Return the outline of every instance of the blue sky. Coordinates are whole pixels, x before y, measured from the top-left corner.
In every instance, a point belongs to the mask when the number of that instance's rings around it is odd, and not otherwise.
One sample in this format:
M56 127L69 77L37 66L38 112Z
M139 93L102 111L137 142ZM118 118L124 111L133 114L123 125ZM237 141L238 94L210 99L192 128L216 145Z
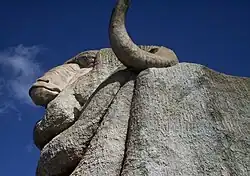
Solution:
M0 9L0 19L1 23L0 32L0 123L1 145L0 175L11 176L35 176L36 165L39 158L39 152L33 144L32 137L33 125L44 115L44 109L32 105L27 90L35 79L49 69L61 63L81 51L109 47L108 34L107 32L110 14L116 0L90 1L77 0L71 1L22 1L6 0L1 2ZM203 64L217 71L233 75L250 77L250 0L204 0L200 1L192 0L188 1L178 0L132 0L131 8L128 13L127 29L129 33L137 44L152 44L168 46L174 50L181 62L190 62Z

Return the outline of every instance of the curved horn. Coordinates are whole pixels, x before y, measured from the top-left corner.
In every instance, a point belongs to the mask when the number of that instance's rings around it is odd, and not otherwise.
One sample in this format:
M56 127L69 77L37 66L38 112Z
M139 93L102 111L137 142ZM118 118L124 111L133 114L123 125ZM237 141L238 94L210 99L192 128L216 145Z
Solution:
M126 66L130 68L132 68L138 71L148 68L153 67L168 67L177 64L178 61L175 59L161 56L147 52L141 49L133 42L129 36L125 27L125 20L127 11L129 7L130 3L131 0L118 0L114 9L113 9L109 25L109 38L111 46L112 49L119 60Z

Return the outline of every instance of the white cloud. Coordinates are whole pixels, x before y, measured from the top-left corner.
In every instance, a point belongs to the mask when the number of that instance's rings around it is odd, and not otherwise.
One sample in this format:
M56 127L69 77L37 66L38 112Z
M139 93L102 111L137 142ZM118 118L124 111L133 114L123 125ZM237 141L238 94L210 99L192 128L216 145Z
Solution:
M0 115L9 111L9 110L13 110L18 113L18 108L15 107L17 102L21 104L25 103L30 105L34 105L33 104L28 94L29 89L32 84L41 74L43 72L39 63L35 59L41 50L40 46L34 46L28 47L21 45L17 45L19 46L9 48L3 51L0 51Z

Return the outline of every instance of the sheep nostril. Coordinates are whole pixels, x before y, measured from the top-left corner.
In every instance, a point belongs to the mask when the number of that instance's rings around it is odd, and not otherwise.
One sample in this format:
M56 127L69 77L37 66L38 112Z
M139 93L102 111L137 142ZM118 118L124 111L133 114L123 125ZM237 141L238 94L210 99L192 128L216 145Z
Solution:
M49 83L49 80L47 79L39 79L36 81L39 81Z

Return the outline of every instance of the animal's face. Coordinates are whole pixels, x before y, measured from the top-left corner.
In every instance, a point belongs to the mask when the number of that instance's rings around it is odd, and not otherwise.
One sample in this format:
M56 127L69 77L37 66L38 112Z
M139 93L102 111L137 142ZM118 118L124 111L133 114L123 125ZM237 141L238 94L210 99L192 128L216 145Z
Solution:
M56 67L48 71L33 84L29 91L29 94L33 101L36 105L45 106L57 96L70 82L78 73L88 73L94 67L96 56L98 50L92 50L90 51L82 52L65 62L65 64Z
M59 175L70 170L69 165L76 167L81 159L89 141L96 132L100 121L106 113L109 106L113 101L121 87L128 81L131 80L131 84L127 94L133 96L133 80L137 74L122 65L110 48L101 49L97 52L93 51L87 51L78 55L67 61L63 65L56 67L45 73L43 77L39 78L35 84L30 88L30 94L33 100L37 104L42 104L46 106L46 112L43 118L37 122L34 128L34 143L41 151L41 156L38 166L37 175L48 175L49 172L52 175ZM142 49L148 52L161 55L169 54L168 48L153 46L138 46ZM57 150L51 155L49 152L57 145ZM55 164L58 168L56 171L54 168ZM129 117L129 111L127 111L128 115L125 117Z
M37 80L32 86L29 91L29 93L34 103L37 105L45 106L46 105L52 100L67 86L70 81L80 69L79 65L72 63L70 64L61 65L52 69L47 72L41 77L37 79Z

